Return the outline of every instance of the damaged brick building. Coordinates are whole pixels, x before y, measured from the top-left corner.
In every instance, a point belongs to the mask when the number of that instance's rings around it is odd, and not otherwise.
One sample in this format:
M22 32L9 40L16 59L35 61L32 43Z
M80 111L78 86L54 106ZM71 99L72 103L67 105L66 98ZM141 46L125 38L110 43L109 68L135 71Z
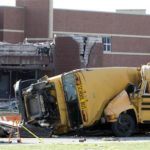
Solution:
M0 60L2 60L6 57L5 61L1 61L0 66L4 73L12 74L7 81L10 81L14 74L20 73L17 79L25 77L28 78L37 78L45 74L53 75L74 69L84 67L92 67L115 66L139 66L150 61L150 32L149 28L150 20L150 16L138 11L135 14L120 12L113 13L103 12L71 10L59 9L53 9L53 0L16 0L16 7L0 7L0 41L14 43L23 42L25 38L47 41L47 39L52 39L55 34L55 49L52 54L52 61L49 61L48 55L39 55L25 56L20 56L5 55L0 53ZM10 92L6 95L10 97ZM19 70L15 72L17 68ZM14 83L13 79L12 83Z

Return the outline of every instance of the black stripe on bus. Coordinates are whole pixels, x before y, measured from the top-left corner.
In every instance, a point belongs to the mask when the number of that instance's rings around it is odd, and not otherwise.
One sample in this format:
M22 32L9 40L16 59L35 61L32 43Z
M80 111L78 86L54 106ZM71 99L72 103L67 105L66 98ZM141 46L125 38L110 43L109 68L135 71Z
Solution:
M142 95L142 98L150 98L150 95Z
M150 102L142 102L142 105L150 105Z
M142 122L147 123L149 124L150 122L150 120L146 120Z
M142 110L150 110L150 108L142 108Z

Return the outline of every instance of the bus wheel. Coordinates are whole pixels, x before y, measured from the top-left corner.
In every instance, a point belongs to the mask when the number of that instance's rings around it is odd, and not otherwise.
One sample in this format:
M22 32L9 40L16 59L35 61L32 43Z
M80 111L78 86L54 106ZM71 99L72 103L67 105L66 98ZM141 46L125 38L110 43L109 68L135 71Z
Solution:
M127 137L132 135L135 129L135 122L133 118L133 117L130 116L130 115L123 113L121 113L116 122L112 123L112 130L115 135L121 137Z

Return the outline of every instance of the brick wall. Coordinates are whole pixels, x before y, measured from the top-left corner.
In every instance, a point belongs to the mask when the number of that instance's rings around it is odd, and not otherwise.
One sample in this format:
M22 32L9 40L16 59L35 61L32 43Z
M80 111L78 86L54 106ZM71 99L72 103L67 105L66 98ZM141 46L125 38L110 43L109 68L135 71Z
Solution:
M24 21L24 17L25 13L23 8L17 7L0 7L0 30L1 28L0 35L0 40L3 41L14 43L21 42L23 42L24 38L24 26L25 22Z
M113 13L97 12L80 11L55 9L54 12L54 31L69 32L96 33L94 34L103 33L114 34L131 35L136 36L134 37L118 37L112 36L112 52L145 53L150 53L150 38L144 37L145 36L150 36L149 23L150 25L150 16L148 15L134 15ZM90 61L88 66L138 66L142 64L146 63L150 61L150 56L138 55L137 56L133 55L124 55L104 54L97 50L96 52L96 50L91 53L92 57L90 57ZM136 37L137 36L144 36L142 37Z
M68 10L54 9L54 31L71 32L96 33L94 34L103 33L128 35L150 36L149 23L150 25L150 15L133 15L112 13L98 12L82 11ZM17 6L21 6L25 8L13 8L9 7L5 8L0 8L0 20L3 20L3 17L5 17L5 21L0 21L0 29L4 24L5 29L6 28L21 30L25 29L25 34L21 33L0 32L0 40L11 42L18 42L23 41L24 37L37 38L48 38L48 9L49 0L17 0L16 2ZM67 37L61 37L56 39L56 49L54 58L56 67L56 72L59 73L81 67L79 55L79 50L78 43L71 38ZM92 51L89 58L89 62L88 66L126 66L137 66L141 64L146 63L150 61L149 56L139 56L121 55L107 54L103 54L102 50L102 46L97 45ZM150 38L124 37L116 37L112 36L112 52L119 52L150 53Z
M54 12L54 30L57 31L75 32L102 33L119 34L123 34L142 35L150 35L149 25L150 23L150 16L148 15L137 15L113 13L101 12L81 11L71 10L55 9Z
M103 59L103 51L102 47L103 49L102 44L103 43L99 44L101 43L96 43L94 47L93 47L89 56L89 59L87 67L101 67L103 62L102 63Z
M1 6L0 11L0 29L4 28L3 27L3 10ZM3 39L3 33L4 32L0 31L0 41L4 40Z
M72 38L68 37L60 37L56 38L56 47L54 56L54 60L55 72L57 74L73 70L73 69L77 69L80 68L80 62L79 51L79 47L78 43L75 42Z
M25 8L26 13L25 20L25 37L30 38L47 38L48 36L48 20L49 4L49 0L16 0L16 4L17 6L21 6Z
M13 7L5 7L3 10L4 19L3 22L4 20L3 24L3 28L5 29L20 30L24 30L24 24L25 24L24 20L25 12L23 8Z
M0 7L0 29L4 28L3 27L3 7Z
M104 54L103 57L103 61L102 66L106 67L111 66L134 66L139 67L143 64L148 64L146 63L150 62L150 56L136 56L120 55L114 55Z
M112 37L112 51L115 52L128 52L143 53L149 53L150 51L150 38L138 38L122 37Z
M8 32L3 32L3 37L2 35L3 39L1 39L5 42L14 43L23 42L24 40L24 33Z

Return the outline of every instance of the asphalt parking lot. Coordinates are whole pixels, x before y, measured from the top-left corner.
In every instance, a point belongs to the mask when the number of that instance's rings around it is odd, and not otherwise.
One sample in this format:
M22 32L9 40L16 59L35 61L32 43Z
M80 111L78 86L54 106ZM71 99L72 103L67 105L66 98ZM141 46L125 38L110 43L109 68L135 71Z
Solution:
M11 139L12 143L10 144L36 144L40 143L49 144L80 144L78 143L92 144L96 143L96 144L100 143L111 142L127 143L134 142L149 142L150 140L150 136L135 136L133 137L126 137L122 138L114 137L64 137L48 138L21 138L21 143L17 143L17 138L13 138ZM9 144L8 139L9 138L0 138L0 144Z

